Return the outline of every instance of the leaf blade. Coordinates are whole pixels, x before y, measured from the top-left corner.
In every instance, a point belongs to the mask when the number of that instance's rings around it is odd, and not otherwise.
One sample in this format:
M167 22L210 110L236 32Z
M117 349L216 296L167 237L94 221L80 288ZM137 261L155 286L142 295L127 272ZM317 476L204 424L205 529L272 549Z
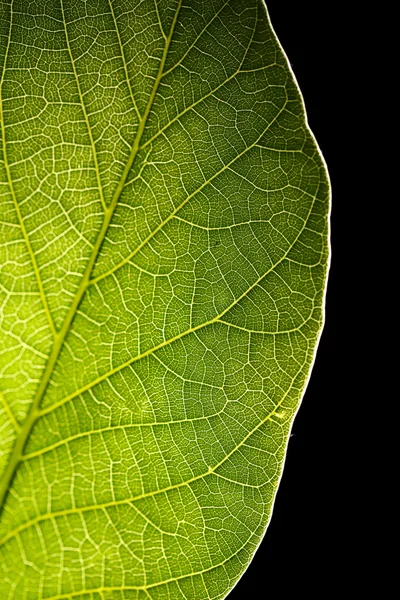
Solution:
M1 520L7 581L27 597L39 589L45 597L224 597L244 568L265 529L279 478L289 430L308 374L320 329L327 255L326 228L328 185L323 163L305 122L299 95L258 1L244 10L238 2L213 3L206 27L195 23L192 3L175 12L176 31L165 38L160 15L175 23L166 3L154 3L158 31L165 43L152 93L142 92L137 107L148 97L129 157L73 300L63 324L58 351L54 351L34 404L40 411L30 423L32 432L20 446L12 496L8 496ZM200 98L179 96L179 85L186 72L207 81L207 92L198 83ZM212 88L213 78L226 70L220 57L222 38L239 26L244 30L227 40L232 51L224 83ZM20 553L20 539L32 557L23 562L33 581L17 576L12 557ZM51 566L43 532L58 546ZM116 2L113 23L130 21ZM267 57L259 50L268 38L267 55L275 59L270 66L260 65ZM118 30L118 47L133 51ZM171 43L173 66L168 66L168 38ZM121 68L128 82L129 57ZM128 522L136 524L130 534L124 532ZM82 568L74 569L74 552ZM35 484L25 487L35 472ZM174 106L169 89L176 90ZM96 155L94 136L89 144ZM40 557L31 554L40 545ZM86 14L81 20L89 31ZM214 54L207 52L212 39Z

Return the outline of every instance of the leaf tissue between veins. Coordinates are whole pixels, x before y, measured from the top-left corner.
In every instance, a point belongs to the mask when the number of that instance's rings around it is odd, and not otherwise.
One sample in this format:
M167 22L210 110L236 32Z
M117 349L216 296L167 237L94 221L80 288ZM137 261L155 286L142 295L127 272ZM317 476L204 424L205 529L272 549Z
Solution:
M274 33L263 0L0 0L0 600L223 600L249 564L265 532L281 475L290 429L310 373L322 325L329 250L328 240L329 182L325 164L307 124L302 99L285 56Z

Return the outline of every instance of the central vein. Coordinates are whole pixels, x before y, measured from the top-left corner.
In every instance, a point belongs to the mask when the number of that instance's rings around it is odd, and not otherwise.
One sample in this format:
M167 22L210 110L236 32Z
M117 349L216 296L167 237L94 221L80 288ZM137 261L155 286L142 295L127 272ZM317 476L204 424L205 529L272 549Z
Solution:
M149 114L162 77L167 56L173 34L183 0L179 0L178 4L164 48L157 76L144 113L140 120L135 139L127 162L110 204L105 210L103 222L78 289L71 304L62 327L59 332L55 334L53 346L41 380L26 419L21 427L6 470L0 483L0 517L13 478L22 456L23 450L35 423L41 415L40 406L65 340L80 304L87 290L92 272L101 247L105 238L120 197L125 185L127 178L139 149L140 143Z

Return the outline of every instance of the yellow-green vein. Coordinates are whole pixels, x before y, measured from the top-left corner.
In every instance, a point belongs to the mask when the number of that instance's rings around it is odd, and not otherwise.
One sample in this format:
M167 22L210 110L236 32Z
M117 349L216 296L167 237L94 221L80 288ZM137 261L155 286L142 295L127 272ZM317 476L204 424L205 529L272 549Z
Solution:
M130 170L136 156L147 119L154 101L161 78L171 41L183 0L179 1L163 52L157 76L145 111L139 126L131 152L120 181L115 191L111 202L104 215L104 220L78 289L74 297L62 327L55 337L51 354L44 370L43 375L26 419L22 425L0 485L0 516L3 509L8 491L16 470L21 460L23 450L35 422L41 415L40 406L60 353L65 339L80 303L87 289L90 277L99 252L108 230L111 221Z
M90 142L95 169L98 189L101 203L104 211L107 212L107 207L104 196L101 180L96 148L90 123L89 118L84 101L81 86L76 68L69 37L64 7L64 0L60 0L61 12L62 12L65 37L68 53L76 84L80 102L85 121Z
M4 118L3 97L3 90L4 80L10 48L13 19L13 0L10 5L10 21L7 44L1 78L0 79L0 126L2 142L3 159L7 178L7 182L9 187L19 224L29 255L34 271L37 282L42 303L44 308L51 332L55 336L56 332L54 324L45 294L38 264L27 232L22 214L20 209L12 179L6 144L6 131Z

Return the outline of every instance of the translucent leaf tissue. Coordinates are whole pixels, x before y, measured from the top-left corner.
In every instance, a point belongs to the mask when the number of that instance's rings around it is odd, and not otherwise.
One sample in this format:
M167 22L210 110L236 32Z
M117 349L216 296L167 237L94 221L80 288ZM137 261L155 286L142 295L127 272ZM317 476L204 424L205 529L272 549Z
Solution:
M226 597L248 565L265 532L280 479L290 430L308 379L321 330L329 253L328 235L329 185L325 164L307 124L302 97L260 0L0 0L0 600L221 600Z

